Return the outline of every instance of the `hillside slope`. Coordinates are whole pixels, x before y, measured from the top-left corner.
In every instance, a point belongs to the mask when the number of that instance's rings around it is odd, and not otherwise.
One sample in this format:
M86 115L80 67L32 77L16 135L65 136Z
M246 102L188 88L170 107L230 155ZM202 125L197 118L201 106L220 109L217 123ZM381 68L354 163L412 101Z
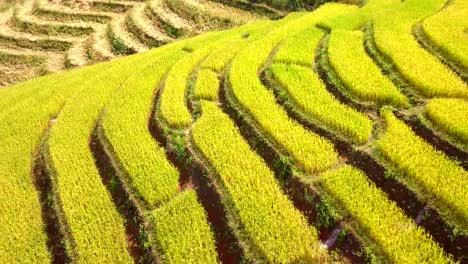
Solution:
M329 3L312 12L294 12L279 21L260 20L227 30L206 33L115 60L44 76L0 89L0 262L5 263L219 263L330 263L452 263L468 261L468 90L464 60L456 50L468 48L462 40L467 21L446 23L468 12L467 0L421 0L369 0L363 6Z
M0 4L0 66L2 70L0 74L0 87L47 73L108 60L120 56L143 51L211 30L224 29L267 17L261 13L252 12L206 0L183 0L119 1L81 0L26 0L17 2L9 1Z

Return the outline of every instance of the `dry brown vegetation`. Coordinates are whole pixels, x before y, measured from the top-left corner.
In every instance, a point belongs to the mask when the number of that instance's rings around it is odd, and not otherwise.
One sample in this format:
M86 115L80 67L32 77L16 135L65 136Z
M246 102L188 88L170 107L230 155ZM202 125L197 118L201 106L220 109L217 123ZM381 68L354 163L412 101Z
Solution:
M265 17L261 15L207 0L179 0L175 1L163 0L136 1L70 0L28 0L22 1L0 0L0 78L0 87L48 73L108 60L121 56L143 51L169 43L181 38L193 36L207 31L228 28Z

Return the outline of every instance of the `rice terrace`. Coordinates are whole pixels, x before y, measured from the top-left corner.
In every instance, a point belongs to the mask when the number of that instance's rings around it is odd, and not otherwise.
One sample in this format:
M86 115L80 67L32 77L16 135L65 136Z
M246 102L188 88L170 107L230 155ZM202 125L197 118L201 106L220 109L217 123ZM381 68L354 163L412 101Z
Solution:
M388 263L468 263L468 0L51 0L0 0L0 263Z

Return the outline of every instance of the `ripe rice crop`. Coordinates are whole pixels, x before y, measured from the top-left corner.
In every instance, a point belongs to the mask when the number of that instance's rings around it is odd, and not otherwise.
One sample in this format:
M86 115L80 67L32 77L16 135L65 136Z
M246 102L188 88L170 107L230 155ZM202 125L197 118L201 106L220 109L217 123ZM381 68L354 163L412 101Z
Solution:
M441 0L431 0L423 3L415 0L411 1L406 1L401 5L385 15L374 20L374 37L377 48L394 63L397 69L410 84L415 88L417 92L426 97L453 97L468 98L468 92L467 85L453 72L420 46L415 38L412 34L412 26L420 20L443 7L445 1ZM399 17L395 20L387 19L385 18L390 17Z
M206 214L204 210L197 201L197 197L194 191L187 191L180 194L166 205L153 211L152 213L155 229L155 235L160 248L163 253L161 257L164 263L218 263L212 232L206 220Z
M121 89L113 95L112 100L106 108L101 118L101 125L106 139L121 167L123 173L127 176L140 197L152 208L159 205L175 196L179 187L179 176L177 171L166 159L164 149L158 145L148 132L148 117L155 88L169 70L172 65L187 54L179 47L165 50L165 55L127 80L125 85L128 89ZM138 157L147 157L142 160Z
M238 220L239 236L252 244L247 246L247 256L267 262L288 262L299 259L316 260L326 257L323 251L319 246L316 231L309 227L303 216L295 209L291 203L282 193L275 180L273 174L258 156L252 151L247 143L242 138L238 130L228 116L220 111L215 104L203 101L202 106L203 113L201 117L195 124L192 132L194 144L207 159L219 177L220 184L228 200L228 206Z
M290 36L283 41L279 47L278 51L275 55L274 62L281 63L290 63L304 66L310 68L314 66L314 54L317 47L321 39L325 33L321 30L315 27L311 27L307 29L294 35Z
M468 124L467 120L468 114L468 102L464 100L458 99L433 99L427 104L425 110L427 118L433 123L441 130L446 133L450 136L464 144L468 144Z
M296 105L309 117L320 123L346 138L348 138L355 143L362 144L366 143L372 131L372 123L369 118L346 105L341 104L326 90L325 86L314 72L301 66L280 64L273 64L270 69L273 77L286 92L293 102Z
M257 74L257 72L267 60L270 53L286 35L300 32L316 21L317 17L324 17L333 15L336 12L341 12L340 5L326 5L310 15L297 18L291 18L293 21L269 34L268 37L264 38L253 43L247 48L242 51L234 60L231 66L229 74L229 81L233 96L248 112L265 132L270 137L288 153L301 167L310 172L322 170L332 165L337 162L337 157L332 148L330 143L316 135L307 131L296 122L292 120L287 116L286 112L277 105L273 94L262 85Z
M213 35L211 39L205 40L208 45L194 51L171 69L166 78L164 88L164 92L160 100L160 115L171 128L183 128L188 126L191 122L191 115L186 105L185 97L187 86L187 81L192 73L201 62L203 61L213 48L230 40L226 37ZM221 40L217 41L214 40L215 37L221 37Z
M366 231L370 239L374 241L395 263L455 263L449 257L445 256L443 251L422 228L418 227L392 202L387 199L386 195L367 179L363 173L349 166L345 166L333 171L327 172L321 175L320 183L329 193L340 207L347 211L349 215L358 221L357 226L361 229Z
M409 104L407 99L390 80L386 78L372 60L365 52L364 47L363 33L359 31L348 31L332 30L328 44L328 56L330 64L344 83L350 94L364 101L370 101L379 104L390 104L396 106L408 106ZM357 59L360 63L355 63Z
M202 42L191 43L196 45L185 47L190 50L195 50L171 69L165 81L164 92L161 97L160 108L160 115L170 127L178 129L186 127L191 123L191 116L187 107L185 97L187 89L187 81L190 76L203 60L204 61L213 50L239 39L246 33L250 34L251 30L259 25L265 24L261 21L251 23L227 32L213 32L205 36ZM260 35L263 31L257 29ZM197 45L201 48L196 49Z
M98 260L120 263L131 262L131 257L126 248L125 233L123 222L116 209L106 188L102 183L102 179L94 165L94 160L90 150L88 137L93 131L101 110L114 91L121 86L132 72L128 70L143 66L153 60L149 56L146 62L141 60L141 56L135 56L130 60L120 63L104 72L95 81L83 86L80 92L70 103L65 105L47 139L44 151L55 187L54 191L59 201L69 228L74 237L70 241L73 254L72 258L84 262ZM108 77L110 69L116 73ZM99 92L94 91L96 86L100 87Z
M423 21L423 28L426 35L438 48L452 60L461 65L464 70L468 72L468 47L466 44L466 29L468 26L468 22L466 19L466 15L468 11L468 1L456 0L451 2L450 5L439 12L431 16Z
M402 180L419 193L422 198L432 204L450 221L465 230L468 228L468 210L465 203L468 199L468 190L466 186L468 179L468 173L462 168L420 138L416 136L412 130L394 116L388 109L384 109L381 114L386 123L386 130L382 136L378 139L377 144L378 149L385 158L404 173Z
M1 201L0 206L2 213L0 217L0 233L2 238L0 244L1 251L0 262L10 263L21 262L36 262L47 263L51 261L51 256L47 249L47 237L43 229L39 202L36 195L30 195L36 192L31 176L33 158L32 153L37 153L38 144L40 143L51 117L56 116L62 106L77 90L68 88L77 86L89 79L89 75L94 71L100 71L104 69L103 64L82 70L63 73L58 75L42 77L33 81L25 82L11 87L7 90L3 90L2 104L10 106L1 111L1 121L0 130L4 136L0 138L3 157L0 161L2 183L0 184L1 194ZM30 107L40 103L42 107Z
M250 42L246 39L238 40L229 43L215 51L210 54L202 64L202 67L205 68L210 69L216 72L221 72L227 63L231 60ZM250 36L247 37L250 39Z
M195 96L198 98L208 100L216 100L218 96L219 84L218 76L216 73L209 69L203 69L198 72L198 75L195 88Z
M373 19L385 14L389 10L393 9L401 4L401 1L397 0L368 0L365 5L359 8L355 6L349 7L350 10L344 14L338 16L334 16L330 18L320 20L318 24L320 27L325 28L329 30L333 29L352 30L357 30L361 28L368 22Z
M0 76L44 74L61 63L70 67L114 58L116 53L141 53L0 88L0 263L362 263L464 263L466 259L468 226L467 150L468 140L468 93L461 60L465 42L459 40L464 31L464 2L439 0L369 0L361 6L335 3L323 4L311 12L293 12L276 21L260 20L231 29L198 35L199 31L213 29L215 24L238 24L263 18L206 0L106 3L38 2L26 0L0 13L3 41L0 45ZM149 50L153 38L175 42ZM234 5L271 10L263 4L247 4L238 0ZM95 22L68 23L67 20L94 20ZM56 41L70 46L50 47Z
M315 51L321 39L325 34L322 30L314 26L312 26L294 34L290 34L283 40L282 40L273 59L274 62L292 63L308 67L314 67L314 61ZM334 17L338 17L349 13L356 8L352 6L342 5L330 5L322 7L321 11L315 11L320 13L315 16L314 24L319 24L319 21Z

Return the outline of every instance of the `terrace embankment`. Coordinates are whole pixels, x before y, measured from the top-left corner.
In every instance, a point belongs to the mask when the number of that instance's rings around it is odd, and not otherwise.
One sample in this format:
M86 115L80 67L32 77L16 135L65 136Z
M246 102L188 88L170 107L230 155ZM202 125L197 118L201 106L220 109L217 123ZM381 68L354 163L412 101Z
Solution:
M460 165L466 170L468 170L468 153L465 151L458 148L446 140L431 129L426 126L415 116L409 116L404 114L400 112L395 112L395 113L399 119L404 121L414 131L416 135L422 138L431 145L438 150L442 152L451 159L458 161Z
M329 61L328 54L328 44L329 34L326 34L320 41L315 53L315 64L317 68L317 73L320 77L324 83L328 91L337 99L342 103L347 105L361 112L365 113L369 116L376 116L377 107L373 105L365 105L356 100L352 99L343 92L344 88L344 85L339 78L336 73L331 66Z
M459 76L463 81L468 82L468 74L463 68L463 67L454 62L450 60L446 54L445 54L431 42L430 38L429 38L424 30L422 22L413 27L413 34L415 38L421 46L437 58Z
M64 263L70 263L70 257L69 257L64 243L65 239L60 227L57 212L54 208L54 199L51 199L52 191L52 182L49 174L47 170L44 158L41 152L37 151L33 158L33 167L32 174L35 186L38 193L41 206L41 213L47 235L47 244L49 251L51 254L51 262L55 264Z
M365 27L365 40L364 45L367 53L382 70L382 71L395 85L401 89L410 100L413 105L413 109L425 104L425 103L422 97L412 89L409 83L398 71L391 61L382 54L376 47L373 37L373 29L371 24ZM468 154L464 151L449 142L439 135L434 131L423 124L416 116L404 114L401 110L394 113L409 126L415 133L433 146L433 147L442 152L452 159L459 161L461 166L466 170L468 167Z
M219 259L222 263L238 263L243 257L243 252L237 239L228 225L228 220L226 214L226 209L221 201L221 197L207 173L201 164L195 161L192 157L193 153L190 149L184 132L167 133L163 132L168 130L163 121L157 119L158 104L163 88L164 81L163 81L155 97L155 107L151 112L149 124L149 130L154 139L165 148L167 157L172 164L177 168L180 173L179 185L181 190L188 188L192 188L196 191L198 199L207 214L208 221L213 229L217 252Z
M448 253L461 260L466 258L466 246L462 243L466 243L467 236L456 233L456 229L445 221L435 209L420 201L416 193L411 190L404 184L389 176L394 172L387 169L379 160L375 158L375 154L365 148L359 148L345 141L332 132L322 127L302 113L293 105L284 101L280 95L280 90L277 83L267 73L261 72L260 78L264 86L271 88L276 96L278 104L282 105L291 119L298 121L302 126L315 133L332 142L340 156L349 164L361 170L381 189L411 218L416 219L423 209L430 217L419 217L419 225L425 228L444 249ZM320 56L320 50L323 46L318 49L316 59L316 65L318 65L318 71L327 88L341 103L346 104L363 112L374 119L377 126L380 126L377 118L378 114L376 110L357 104L338 90L336 86L336 82L330 80L329 74L322 64L323 62L323 52ZM443 150L449 157L454 158L462 162L466 159L467 155L451 145L443 141L430 130L421 125L415 132L438 149ZM251 137L253 129L247 129L246 137ZM269 160L269 164L274 164L278 157ZM237 118L242 121L237 125L243 126L242 119ZM381 128L375 128L374 134ZM236 114L230 116L236 119ZM266 145L262 145L261 149L264 149ZM429 134L432 138L426 138ZM325 45L322 39L322 45ZM270 153L269 156L275 155Z
M111 158L106 151L103 142L99 139L97 130L96 128L93 134L92 134L89 146L93 155L95 162L103 183L105 185L112 197L113 202L124 220L127 243L127 247L133 258L136 263L153 263L154 258L151 254L150 248L145 246L145 236L141 233L144 229L145 221L139 213L137 207L132 202L120 179L117 175L118 173L112 164Z
M421 103L420 95L415 92L413 88L412 90L409 83L398 71L396 67L389 58L384 55L377 47L374 37L374 31L372 23L369 23L364 29L364 47L366 52L373 61L382 69L382 73L388 77L402 92L409 99L410 103L416 106Z
M220 81L219 98L223 112L227 114L234 122L239 129L240 133L250 146L254 150L258 153L274 173L283 191L293 203L296 208L305 216L310 225L314 226L318 229L320 240L324 243L329 239L335 229L340 228L340 223L336 222L332 216L330 216L328 211L318 209L327 201L323 201L318 193L308 185L301 181L298 176L293 175L293 170L290 159L284 155L254 126L246 115L235 102L233 96L229 94L230 92L228 81L221 77ZM330 250L338 250L342 256L352 263L362 263L363 259L361 253L363 249L361 244L357 238L349 231L344 239L351 243L346 244L341 241L337 242L325 247Z
M444 249L447 253L451 254L457 259L462 261L467 258L466 253L467 248L466 243L468 236L461 234L457 234L456 228L447 223L436 210L419 200L417 194L411 190L405 185L394 178L388 177L392 172L376 159L374 154L368 151L363 151L344 141L338 138L332 133L318 126L309 120L304 120L303 116L299 115L290 109L287 109L290 116L312 131L333 142L338 153L348 161L348 163L364 171L371 180L388 195L391 200L396 202L399 207L409 216L415 220L417 224L425 228ZM448 142L421 123L416 117L403 115L397 111L396 114L419 136L452 159L459 161L463 168L467 169L467 154ZM324 68L320 67L320 61L316 57L319 72L322 79L326 84L327 88L332 93L343 103L361 110L368 111L368 109L362 109L347 98L340 94L336 94L332 91L338 91L334 83L330 81ZM368 112L372 116L376 116L376 113ZM420 217L422 211L424 216ZM375 122L378 126L380 122ZM393 77L386 75L391 79Z
M8 4L7 8L0 18L0 25L2 33L0 37L0 49L8 48L17 50L22 53L34 51L42 51L47 62L51 62L59 65L49 69L50 73L74 67L86 65L111 59L115 56L122 56L167 44L183 37L196 35L212 30L222 30L267 17L265 15L255 14L254 10L245 11L239 8L231 8L224 10L227 6L205 0L193 2L189 0L179 0L183 7L194 5L198 8L183 10L190 17L210 17L219 9L223 11L221 18L212 18L220 23L207 23L203 21L198 25L190 25L176 14L166 8L162 0L158 1L125 1L121 2L91 1L58 1L26 0ZM22 69L8 65L1 69L8 72L8 77L1 81L0 86L10 84L42 75L42 72L31 72L26 75ZM56 63L57 54L66 59ZM112 24L111 35L105 30ZM157 8L151 9L153 5Z

